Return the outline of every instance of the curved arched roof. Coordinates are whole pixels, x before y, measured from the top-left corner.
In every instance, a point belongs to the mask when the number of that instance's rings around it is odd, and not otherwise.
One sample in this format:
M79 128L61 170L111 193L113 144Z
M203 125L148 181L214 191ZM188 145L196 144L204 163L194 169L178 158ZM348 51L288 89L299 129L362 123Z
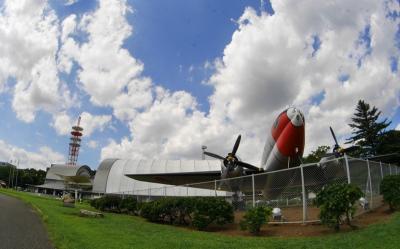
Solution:
M53 164L49 169L46 174L46 180L64 180L59 176L84 176L91 177L91 169L87 166L86 165L80 166L73 166L62 164Z
M220 170L221 166L221 162L217 160L136 160L114 159L105 159L100 164L97 170L93 185L93 192L102 193L124 193L138 195L167 195L180 196L189 194L190 195L215 195L215 191L202 189L182 187L160 184L135 180L126 176L126 174L139 173L155 173L176 172L207 171Z

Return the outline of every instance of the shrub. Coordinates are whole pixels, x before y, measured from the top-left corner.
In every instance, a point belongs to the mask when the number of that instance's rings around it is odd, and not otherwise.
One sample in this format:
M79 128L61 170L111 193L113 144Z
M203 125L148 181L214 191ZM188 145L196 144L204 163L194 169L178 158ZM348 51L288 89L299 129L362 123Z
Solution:
M118 207L119 207L120 212L125 213L127 213L132 214L136 212L138 206L137 201L135 198L131 197L127 197L123 199L120 202Z
M398 175L394 175L390 176L385 176L381 182L380 187L380 192L383 196L384 201L389 204L390 210L392 211L396 209L400 208L400 176Z
M319 215L322 223L339 231L342 219L341 217L345 215L347 224L351 227L351 218L353 217L355 210L354 204L357 200L363 196L363 194L359 187L351 184L341 184L335 183L326 186L318 193L315 200L315 204L320 208L320 213Z
M233 222L234 218L232 205L224 200L223 198L211 197L202 197L196 199L195 204L195 209L194 209L192 225L199 230L203 230L212 223L216 223L218 225L222 225Z
M137 209L137 202L135 198L129 197L123 199L119 196L107 195L100 198L94 199L90 201L90 205L99 210L104 211L120 213L122 212L125 213L134 213Z
M215 223L221 225L225 224L229 222L233 222L233 206L221 198L209 197L169 197L153 201L152 202L142 203L140 214L143 217L152 222L157 222L184 225L191 224L198 229L202 230L212 223Z
M260 232L261 226L267 222L268 218L272 213L272 208L268 207L256 207L248 210L244 216L240 223L240 228L243 230L249 230L249 232L253 234L257 234Z

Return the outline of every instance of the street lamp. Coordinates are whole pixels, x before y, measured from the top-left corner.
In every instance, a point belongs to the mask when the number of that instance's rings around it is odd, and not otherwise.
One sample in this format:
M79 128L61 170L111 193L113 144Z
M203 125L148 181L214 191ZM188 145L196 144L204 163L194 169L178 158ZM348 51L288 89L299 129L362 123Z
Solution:
M207 150L207 146L203 145L202 145L201 149L202 147L202 160L205 160L205 153L204 155L206 148Z

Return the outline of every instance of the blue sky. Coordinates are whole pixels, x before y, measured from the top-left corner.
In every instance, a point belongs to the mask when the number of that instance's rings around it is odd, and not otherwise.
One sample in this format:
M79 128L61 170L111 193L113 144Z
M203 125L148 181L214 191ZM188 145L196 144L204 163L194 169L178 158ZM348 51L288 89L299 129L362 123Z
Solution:
M79 162L96 168L100 160L107 157L152 158L194 158L198 153L199 144L207 143L220 153L230 146L232 138L240 133L249 136L242 149L244 157L257 162L269 124L276 114L289 105L299 106L306 115L309 151L319 144L328 144L330 140L325 131L327 125L335 126L339 137L345 138L351 130L342 124L348 122L359 97L383 110L383 115L393 120L391 128L396 128L400 122L398 75L397 69L399 33L397 15L398 1L379 2L365 1L365 12L356 11L359 7L337 2L333 6L341 16L341 9L349 10L340 18L331 15L324 3L314 4L305 0L303 5L264 1L185 1L181 0L161 1L113 1L108 3L88 0L74 2L68 6L60 0L42 4L1 1L4 22L21 22L25 29L16 24L11 26L15 33L28 35L8 36L7 27L0 27L0 34L6 34L2 44L6 44L0 55L7 62L4 69L0 68L0 111L4 121L0 123L0 140L6 148L0 154L4 162L21 156L25 167L45 165L52 161L66 160L69 138L66 130L84 112L90 135L84 134ZM18 51L31 63L24 63L6 49ZM379 25L369 21L373 13L384 16ZM34 76L47 74L56 78L42 79ZM393 37L387 44L380 36ZM104 35L102 24L111 26ZM114 85L121 90L108 94ZM43 26L49 30L31 31ZM152 127L159 127L154 131L149 131ZM54 75L50 69L56 67ZM335 34L328 33L333 29Z

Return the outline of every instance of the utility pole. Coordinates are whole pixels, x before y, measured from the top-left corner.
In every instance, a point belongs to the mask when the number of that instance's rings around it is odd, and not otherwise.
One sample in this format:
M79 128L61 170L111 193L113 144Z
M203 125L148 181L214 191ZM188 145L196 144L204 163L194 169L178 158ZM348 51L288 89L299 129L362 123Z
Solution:
M8 188L12 187L11 186L11 181L12 177L11 176L12 164L12 160L10 160L10 166L8 180Z
M11 188L15 187L14 186L14 177L15 169L13 164L11 164L12 171L11 178ZM13 162L12 159L11 162Z
M18 160L16 166L16 176L15 185L16 189L15 187L16 191L18 187L17 182L18 184L18 173L19 159Z

